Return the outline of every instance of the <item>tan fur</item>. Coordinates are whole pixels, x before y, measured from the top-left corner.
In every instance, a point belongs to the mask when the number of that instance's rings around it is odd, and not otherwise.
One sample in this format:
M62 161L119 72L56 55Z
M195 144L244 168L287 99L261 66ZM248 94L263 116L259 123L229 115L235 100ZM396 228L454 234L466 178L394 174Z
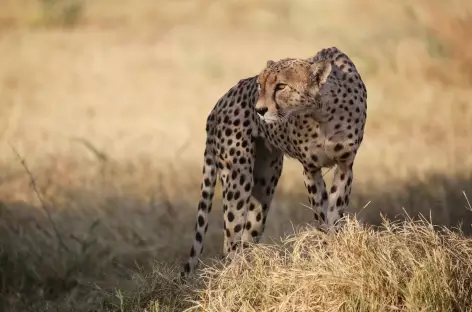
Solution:
M211 209L217 175L223 187L224 243L223 255L227 255L246 242L257 242L262 234L274 192L282 171L284 155L298 159L303 167L303 176L316 222L330 228L336 227L348 207L353 177L352 169L355 157L362 141L366 116L367 93L363 82L353 63L344 53L333 47L321 50L311 59L284 59L277 62L268 61L263 71L257 76L241 80L219 100L207 119L207 138L202 183L202 195L198 207L195 239L188 260L181 274L182 278L193 272L203 248L203 239L208 226L208 214ZM320 169L336 165L333 184L328 194Z

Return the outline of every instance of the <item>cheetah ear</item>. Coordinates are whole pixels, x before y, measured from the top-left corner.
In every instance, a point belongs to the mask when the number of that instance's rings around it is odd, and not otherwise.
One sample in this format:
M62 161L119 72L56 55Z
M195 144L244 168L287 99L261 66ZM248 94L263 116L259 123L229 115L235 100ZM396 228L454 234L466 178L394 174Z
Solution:
M311 64L312 72L312 81L316 86L320 87L325 84L332 70L332 66L330 62L331 61L324 60L316 62L312 66Z
M266 67L269 67L273 65L274 64L276 63L272 60L268 60L266 64Z

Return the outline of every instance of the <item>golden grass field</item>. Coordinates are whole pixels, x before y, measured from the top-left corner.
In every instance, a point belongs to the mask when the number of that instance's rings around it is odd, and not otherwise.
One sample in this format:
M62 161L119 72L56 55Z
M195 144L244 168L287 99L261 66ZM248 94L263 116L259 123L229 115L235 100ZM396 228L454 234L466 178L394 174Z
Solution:
M199 311L471 311L472 280L471 254L472 212L466 196L472 197L472 14L472 2L464 0L369 1L330 0L189 1L73 0L0 0L0 311L180 311L187 307ZM392 219L423 216L434 224L463 230L436 234L429 223L388 223L379 233L352 220L345 235L326 237L329 248L320 248L320 235L313 230L299 229L313 214L301 204L307 201L299 163L287 158L269 218L262 245L250 252L252 269L245 258L234 267L224 269L208 268L195 286L176 286L170 281L188 255L193 233L203 157L206 117L218 99L240 79L257 74L269 59L312 56L322 48L336 46L352 57L368 89L368 115L364 138L356 163L351 209L364 224L380 225L382 214ZM208 259L221 253L222 240L219 186L203 256ZM287 240L284 236L299 233Z

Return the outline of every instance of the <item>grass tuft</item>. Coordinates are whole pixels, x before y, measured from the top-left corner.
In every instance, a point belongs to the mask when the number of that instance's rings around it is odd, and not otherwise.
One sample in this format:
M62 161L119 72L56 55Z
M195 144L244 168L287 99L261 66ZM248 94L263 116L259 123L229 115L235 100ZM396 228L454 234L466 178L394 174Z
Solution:
M395 222L385 220L379 228L362 225L355 219L350 219L342 232L335 234L325 234L313 229L303 230L286 238L281 245L255 245L233 264L224 268L208 267L203 270L202 277L205 287L201 290L199 302L190 311L385 311L470 311L472 307L472 239L464 237L461 233L442 227L434 226L427 220Z

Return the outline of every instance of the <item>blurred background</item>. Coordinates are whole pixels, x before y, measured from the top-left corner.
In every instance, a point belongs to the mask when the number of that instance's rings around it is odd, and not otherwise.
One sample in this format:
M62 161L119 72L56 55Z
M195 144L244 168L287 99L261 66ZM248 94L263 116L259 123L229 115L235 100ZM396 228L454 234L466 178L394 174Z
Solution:
M351 210L367 223L379 224L382 214L392 218L407 214L412 217L423 214L434 223L460 227L466 233L472 233L472 214L466 195L472 196L472 2L464 0L400 0L388 2L361 0L258 0L167 0L0 0L0 303L12 307L35 306L34 312L48 305L67 310L72 306L85 310L98 305L104 293L118 287L133 288L137 282L130 279L137 265L144 271L156 262L165 266L185 261L192 241L204 148L206 117L219 98L241 79L256 75L269 59L313 56L323 48L335 46L349 55L356 65L368 89L368 115L364 139L356 160ZM302 205L308 202L298 161L286 159L282 176L268 220L264 241L271 243L312 217L312 213ZM222 247L221 189L218 185L214 209L205 245L205 257L218 255Z

